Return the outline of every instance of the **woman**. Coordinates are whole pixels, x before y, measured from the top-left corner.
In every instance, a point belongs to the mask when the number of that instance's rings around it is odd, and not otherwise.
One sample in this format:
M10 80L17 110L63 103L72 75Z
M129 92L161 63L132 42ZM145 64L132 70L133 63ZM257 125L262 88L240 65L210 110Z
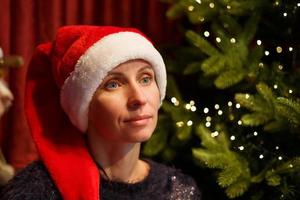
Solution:
M193 179L181 173L177 170L148 160L139 159L140 144L150 138L156 126L159 107L165 95L166 83L166 72L164 63L161 56L148 39L138 30L129 28L84 26L68 26L60 29L57 34L54 42L40 45L33 57L29 67L26 90L26 102L25 107L28 120L41 160L30 165L17 175L3 190L1 199L56 199L79 200L122 199L200 199L200 193Z

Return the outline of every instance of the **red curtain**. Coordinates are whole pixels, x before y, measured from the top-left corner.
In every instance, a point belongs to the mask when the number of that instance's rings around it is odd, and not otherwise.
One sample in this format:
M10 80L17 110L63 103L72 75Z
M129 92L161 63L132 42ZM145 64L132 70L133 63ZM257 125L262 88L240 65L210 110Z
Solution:
M34 159L37 159L37 154L34 146L32 142L29 129L27 125L23 107L24 105L24 85L28 62L35 47L39 43L52 40L58 27L63 25L78 24L110 25L123 26L131 26L139 28L144 32L157 44L168 42L172 42L174 38L175 27L174 22L168 21L165 17L165 13L167 9L167 5L157 0L57 0L47 1L43 0L0 0L0 44L5 54L17 54L23 56L25 63L20 69L10 69L7 78L10 88L14 95L14 104L1 120L0 145L9 163L18 169L23 167Z

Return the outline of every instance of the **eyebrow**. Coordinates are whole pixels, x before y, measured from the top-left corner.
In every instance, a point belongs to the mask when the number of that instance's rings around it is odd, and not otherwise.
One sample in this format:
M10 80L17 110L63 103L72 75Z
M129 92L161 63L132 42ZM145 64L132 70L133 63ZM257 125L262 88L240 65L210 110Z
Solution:
M137 73L141 73L139 72L146 70L150 70L154 72L154 69L149 65L147 65L139 69ZM121 76L125 75L121 72L110 72L106 75L109 76L113 76L113 75L117 76Z

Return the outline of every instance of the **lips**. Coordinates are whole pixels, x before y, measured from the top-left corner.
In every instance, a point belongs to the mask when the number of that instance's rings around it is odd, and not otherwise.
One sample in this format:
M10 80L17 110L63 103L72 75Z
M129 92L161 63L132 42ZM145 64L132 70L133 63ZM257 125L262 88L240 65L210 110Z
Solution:
M137 116L124 120L125 123L128 124L139 126L147 125L150 120L153 117L150 115L141 115Z

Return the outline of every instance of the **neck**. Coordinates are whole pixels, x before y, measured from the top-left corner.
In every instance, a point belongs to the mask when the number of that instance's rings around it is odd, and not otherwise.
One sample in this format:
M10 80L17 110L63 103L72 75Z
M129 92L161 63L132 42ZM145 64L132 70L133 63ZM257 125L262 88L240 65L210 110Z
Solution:
M88 140L87 140L90 152L96 163L101 166L104 171L101 171L102 175L108 179L113 181L128 182L132 183L140 181L146 177L149 170L149 166L143 161L139 159L140 149L140 143L131 143L113 142L109 142L103 138L100 138L99 134L89 134Z

